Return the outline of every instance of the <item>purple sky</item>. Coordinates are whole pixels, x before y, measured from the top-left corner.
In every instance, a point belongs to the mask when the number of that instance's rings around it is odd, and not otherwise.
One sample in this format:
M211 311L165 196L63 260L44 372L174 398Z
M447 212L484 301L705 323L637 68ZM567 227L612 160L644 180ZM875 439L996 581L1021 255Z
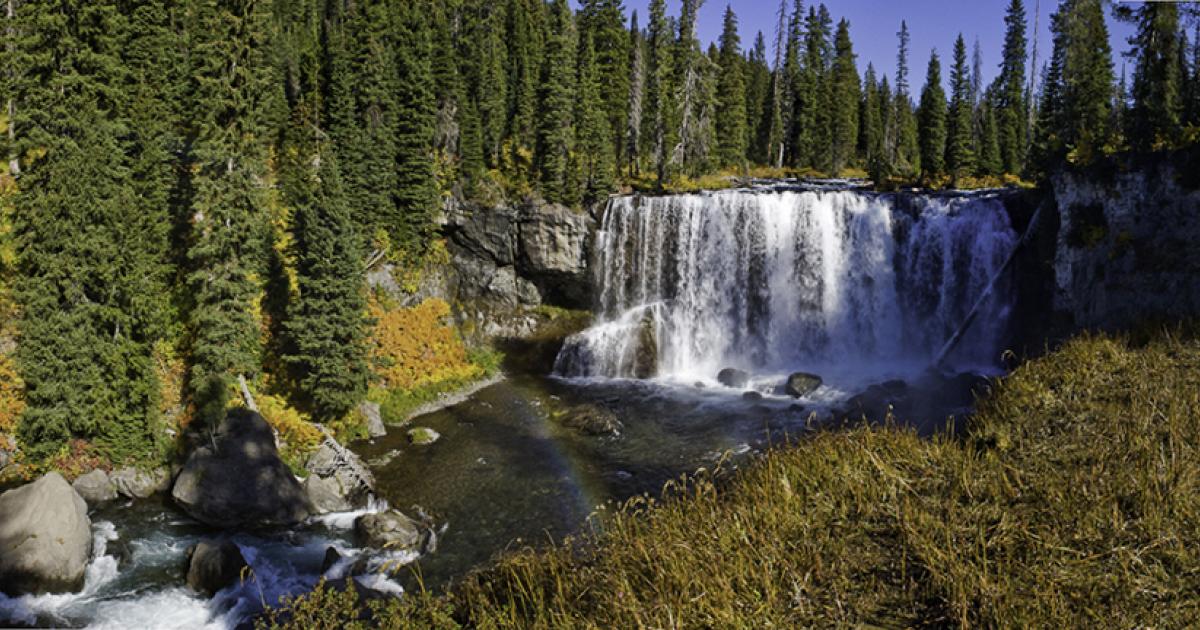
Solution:
M894 77L896 64L897 32L902 19L907 20L911 36L909 61L912 91L915 100L924 81L930 50L936 48L943 65L943 79L948 80L948 67L956 36L961 31L967 43L969 57L977 37L982 48L985 85L997 75L1004 34L1003 17L1010 0L825 0L835 22L843 16L849 20L860 73L865 72L868 62L873 63L878 73ZM762 30L769 49L773 46L778 0L705 0L700 13L698 31L705 46L719 37L726 5L731 5L738 16L744 49L752 47L756 32ZM1058 0L1041 0L1039 28L1038 60L1039 69L1050 53L1049 14L1058 6ZM1118 76L1125 61L1119 54L1127 48L1125 39L1131 31L1130 25L1114 22L1109 14L1109 26L1113 39L1115 71ZM637 10L643 29L646 23L649 0L625 0L626 13ZM1036 0L1025 0L1027 16L1032 30ZM678 15L680 0L667 0L668 14ZM806 0L805 7L812 6L813 0Z

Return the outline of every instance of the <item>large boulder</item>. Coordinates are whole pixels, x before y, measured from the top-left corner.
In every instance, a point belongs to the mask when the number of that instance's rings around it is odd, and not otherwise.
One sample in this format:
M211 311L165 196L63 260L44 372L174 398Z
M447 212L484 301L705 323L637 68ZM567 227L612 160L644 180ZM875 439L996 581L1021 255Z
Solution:
M306 478L302 485L309 500L318 513L341 512L352 510L352 506L346 497L346 493L336 477L321 477L314 474Z
M368 435L373 438L386 436L387 432L385 425L382 419L380 404L374 402L364 401L359 405L358 409L364 420L367 428Z
M93 508L98 507L114 500L118 497L118 492L116 487L112 482L108 474L103 469L95 469L77 478L72 484L73 489L84 499L88 506Z
M734 388L745 388L749 382L749 374L742 370L734 368L724 368L718 373L717 380L724 386Z
M290 525L303 520L314 512L303 488L287 466L279 457L271 428L259 414L245 409L230 410L213 437L212 444L199 447L189 457L175 482L172 492L173 499L184 511L197 520L216 527L227 528Z
M367 546L397 550L421 549L429 539L430 528L394 509L383 512L364 514L355 520L354 531L360 543Z
M186 578L187 585L196 592L206 597L212 597L217 591L237 583L242 577L243 570L249 567L238 546L228 540L220 542L202 541L188 549L188 564Z
M312 491L326 494L333 493L342 499L341 503L322 499L323 508L318 511L338 511L365 506L374 490L375 480L371 472L358 456L337 442L332 436L327 433L321 445L309 458L305 465L305 470L310 474L309 479L317 478L321 480L309 482ZM343 506L334 509L334 505Z
M61 592L78 590L82 585L85 571L92 549L93 539L85 501L59 473L51 472L32 483L8 491L0 495L0 592L15 596L28 593Z
M144 470L131 467L127 467L116 470L111 476L111 480L119 495L132 499L145 499L159 493L165 492L171 488L171 477L169 471L164 468L157 468L149 470Z
M786 393L793 397L798 398L806 396L817 390L823 383L821 377L813 374L801 372L797 372L790 375L787 379L784 387Z

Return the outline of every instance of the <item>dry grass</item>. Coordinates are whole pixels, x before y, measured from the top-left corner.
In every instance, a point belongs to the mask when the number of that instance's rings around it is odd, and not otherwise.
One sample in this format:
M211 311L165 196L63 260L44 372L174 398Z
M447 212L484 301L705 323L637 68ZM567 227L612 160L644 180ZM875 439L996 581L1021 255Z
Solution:
M1175 331L1141 341L1086 336L1016 370L981 407L960 437L925 440L899 428L865 428L823 433L771 453L728 477L705 474L669 489L663 502L639 499L601 521L603 532L545 550L514 553L463 580L447 595L416 594L377 609L360 621L354 599L321 590L293 604L291 627L370 627L589 628L994 627L1195 627L1200 616L1200 340Z

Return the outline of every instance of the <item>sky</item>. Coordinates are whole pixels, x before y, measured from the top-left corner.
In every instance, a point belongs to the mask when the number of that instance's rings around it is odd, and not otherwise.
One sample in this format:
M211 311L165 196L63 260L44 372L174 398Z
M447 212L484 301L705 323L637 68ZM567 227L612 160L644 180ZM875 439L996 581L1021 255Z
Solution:
M952 61L954 42L960 30L967 44L969 64L976 37L982 49L984 85L997 75L1004 38L1004 16L1009 0L825 0L835 22L842 17L848 19L860 74L865 73L868 63L874 64L877 73L894 77L900 20L906 20L911 34L909 67L911 90L915 98L923 84L931 49L936 48L941 59L943 80L948 81L948 67ZM705 46L719 38L726 6L731 6L739 19L743 50L753 47L755 34L761 29L768 45L770 58L776 28L778 0L705 0L699 15L698 33ZM1051 46L1048 15L1058 6L1058 0L1040 0L1038 68L1049 58ZM1132 31L1130 24L1116 23L1106 11L1114 52L1114 71L1119 77L1122 64L1128 62L1119 54L1128 48L1125 40ZM649 0L625 0L626 13L637 10L640 24L645 27ZM1025 0L1027 17L1032 30L1037 0ZM681 0L667 0L668 14L678 15ZM805 0L805 11L814 1Z

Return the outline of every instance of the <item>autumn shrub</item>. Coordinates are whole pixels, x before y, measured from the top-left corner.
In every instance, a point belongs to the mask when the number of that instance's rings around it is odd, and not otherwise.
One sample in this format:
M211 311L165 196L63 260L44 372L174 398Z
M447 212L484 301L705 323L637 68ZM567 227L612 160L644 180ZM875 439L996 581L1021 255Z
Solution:
M377 322L369 343L369 358L379 385L387 389L411 390L446 381L458 381L478 377L483 371L470 362L466 348L453 326L447 321L450 315L450 306L444 301L436 298L426 300L411 308L385 309L374 301L370 308L370 316Z
M0 434L6 434L11 435L15 433L20 416L24 409L23 390L23 383L10 356L0 353Z
M317 449L323 439L322 433L306 416L290 405L282 396L270 394L256 394L255 401L260 413L267 422L278 434L280 443L280 454L284 461L295 471L301 471L307 456Z

